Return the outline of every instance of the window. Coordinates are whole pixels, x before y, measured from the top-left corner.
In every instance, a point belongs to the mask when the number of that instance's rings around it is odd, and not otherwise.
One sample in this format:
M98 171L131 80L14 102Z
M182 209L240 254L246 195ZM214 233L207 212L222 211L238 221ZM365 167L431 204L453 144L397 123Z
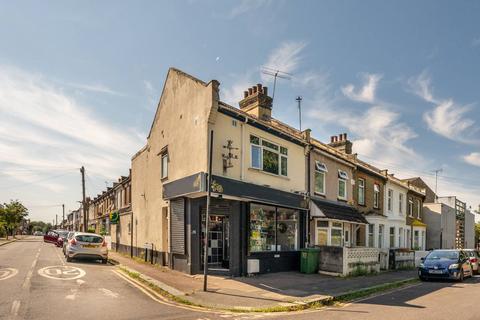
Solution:
M374 224L369 224L368 227L368 246L370 247L374 247Z
M425 236L425 231L422 231L421 233L422 239L420 244L420 248L421 250L425 250L425 249L424 245L426 241Z
M315 175L314 177L315 181L314 192L320 194L325 194L325 173L328 172L326 165L317 161L315 163Z
M393 210L393 191L392 189L388 189L388 193L387 206L388 210L391 211Z
M334 246L342 246L342 223L334 222L332 222L331 230L331 245Z
M317 233L316 241L316 245L328 245L328 230L329 222L327 221L317 220L316 223L316 235Z
M168 177L168 153L166 152L161 155L161 178L164 179Z
M421 201L417 199L417 218L420 219L422 218L420 218L421 206Z
M408 210L409 216L413 217L413 200L410 198L409 197L408 204Z
M262 139L256 136L250 135L251 151L251 167L257 169L270 173L278 175L287 176L288 174L288 149L286 148Z
M382 248L383 247L384 237L384 225L379 225L378 242L378 248Z
M399 193L399 213L401 213L402 215L403 211L403 200L404 198L402 193Z
M398 237L398 247L403 247L403 228L399 228Z
M347 173L341 170L338 170L338 198L346 200L347 198L347 183L348 177Z
M379 208L380 189L380 188L378 184L374 184L374 188L373 203L373 207L375 208Z
M414 245L413 249L418 250L419 248L419 232L420 231L416 230L414 232Z
M411 234L409 229L407 229L406 232L406 246L407 248L411 248Z
M395 247L395 227L390 227L390 231L389 246L391 248Z
M365 205L365 180L361 178L359 179L358 180L358 203L361 205Z
M295 210L255 204L252 204L250 211L250 252L273 251L292 251L298 249L299 237L299 213Z

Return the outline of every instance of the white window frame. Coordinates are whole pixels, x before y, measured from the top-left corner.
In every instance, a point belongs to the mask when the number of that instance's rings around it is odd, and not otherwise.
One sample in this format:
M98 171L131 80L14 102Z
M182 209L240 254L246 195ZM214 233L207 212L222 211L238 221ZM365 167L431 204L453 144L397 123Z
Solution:
M339 170L338 171L338 180L337 193L338 199L345 200L347 200L348 196L348 192L347 188L348 184L347 185L348 179L348 175L345 171ZM345 184L345 189L344 187L345 193L344 195L340 195L340 184L343 183Z
M388 189L387 192L387 210L391 212L393 211L393 197L394 193L393 189Z
M358 204L363 205L365 205L365 184L366 182L364 178L359 178L358 181L358 193L357 198ZM362 190L363 194L362 192L363 197L364 198L360 199L360 190Z
M250 168L261 170L265 173L279 176L284 177L288 177L288 148L281 145L273 142L267 139L265 139L251 133L249 138L250 144L250 153L251 151L250 160ZM271 152L276 153L278 157L278 173L274 173L270 172L264 170L263 165L263 150L265 149ZM258 148L260 156L259 162L260 166L256 168L253 164L253 148ZM282 158L286 159L286 175L282 175ZM263 142L264 141L274 145L278 147L278 150L269 147L264 145ZM256 144L250 141L252 136L257 138L259 140L259 144ZM282 154L282 148L286 150L287 154Z
M378 248L383 248L384 241L385 225L383 224L379 224L378 231Z
M413 199L409 198L408 201L408 213L410 217L413 217Z
M367 246L370 247L375 247L375 224L368 224L367 229ZM370 244L370 239L372 240ZM370 229L371 227L371 231Z
M313 174L321 173L323 176L323 193L321 192L316 191L316 178L314 175L314 193L316 194L325 195L326 193L326 174L328 171L328 169L326 165L325 164L318 161L315 161L315 173Z
M373 201L373 207L377 209L381 206L379 204L380 196L380 186L376 183L374 183Z
M420 221L421 220L420 213L421 206L421 202L418 198L417 200L417 217Z
M315 237L315 244L320 246L318 236L318 232L319 230L326 231L327 235L327 246L330 245L330 224L328 220L315 219L315 232L316 230ZM318 227L318 221L327 222L327 226L325 227Z
M333 229L334 230L340 230L340 234L341 236L340 241L340 245L338 246L343 246L344 242L343 227L343 223L338 221L329 221L329 241L329 245L332 245L332 237L331 237ZM334 226L335 223L338 223L342 225L340 226Z
M168 152L164 152L166 153L161 154L161 179L167 179L168 177L168 167L169 159ZM164 162L165 160L165 164Z
M403 195L404 197L403 193L399 193L399 213L402 214L403 214Z

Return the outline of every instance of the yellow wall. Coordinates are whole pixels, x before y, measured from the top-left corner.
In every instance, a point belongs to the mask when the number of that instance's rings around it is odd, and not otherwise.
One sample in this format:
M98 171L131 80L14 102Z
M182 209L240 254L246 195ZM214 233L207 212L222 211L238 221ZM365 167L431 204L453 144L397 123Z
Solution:
M290 192L295 191L300 191L304 192L306 188L305 177L305 152L303 147L278 137L238 120L236 120L236 127L232 123L234 119L221 113L217 113L214 124L210 127L214 130L214 139L213 162L212 168L213 174L218 175L225 176L230 178L260 185L267 185L273 188ZM267 140L280 146L286 147L288 150L287 171L288 177L266 173L257 169L250 168L251 159L250 134ZM224 173L222 155L228 153L228 150L222 147L227 145L227 140L233 140L233 147L240 149L231 152L238 157L238 159L232 159L233 168L228 168ZM244 128L242 137L242 127Z

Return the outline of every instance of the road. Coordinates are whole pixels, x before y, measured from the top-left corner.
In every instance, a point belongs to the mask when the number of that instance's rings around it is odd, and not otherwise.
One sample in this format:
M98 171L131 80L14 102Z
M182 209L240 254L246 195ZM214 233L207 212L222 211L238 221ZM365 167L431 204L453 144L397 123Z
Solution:
M480 278L470 279L464 283L434 282L422 283L406 288L339 307L293 313L269 314L234 314L197 310L162 301L152 296L116 272L114 266L104 265L98 262L80 262L66 263L60 249L50 244L43 243L42 239L32 237L0 247L0 319L91 319L106 318L119 320L124 319L256 319L260 318L281 319L315 319L319 318L336 320L345 319L409 319L418 318L423 320L460 318L464 320L480 318L475 313L477 296L480 288Z

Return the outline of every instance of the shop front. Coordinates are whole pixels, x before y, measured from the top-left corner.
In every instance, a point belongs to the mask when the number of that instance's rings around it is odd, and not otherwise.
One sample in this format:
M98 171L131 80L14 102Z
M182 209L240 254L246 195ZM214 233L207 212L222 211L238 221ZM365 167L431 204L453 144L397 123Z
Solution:
M209 227L207 252L209 273L237 276L259 273L299 270L300 248L304 247L305 239L306 210L304 196L214 175L212 185L213 189L209 217ZM204 264L206 205L206 190L195 190L188 192L179 186L182 182L172 185L165 185L164 195L170 200L170 268L191 274L202 273ZM175 197L171 190L182 193L180 197Z

